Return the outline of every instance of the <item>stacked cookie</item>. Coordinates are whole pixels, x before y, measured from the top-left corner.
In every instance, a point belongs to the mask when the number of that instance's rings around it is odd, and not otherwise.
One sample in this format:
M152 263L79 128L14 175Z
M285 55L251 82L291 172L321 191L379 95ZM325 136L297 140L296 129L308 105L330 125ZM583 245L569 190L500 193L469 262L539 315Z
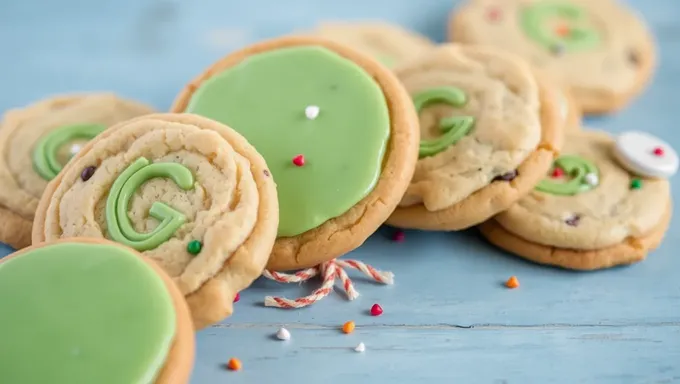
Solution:
M668 144L646 133L630 132L618 137L581 128L581 115L613 112L626 106L642 91L652 75L655 59L653 40L642 20L618 1L470 0L453 10L449 30L450 43L436 45L421 36L384 23L321 24L314 33L352 45L382 61L392 69L411 96L419 117L421 136L418 164L406 193L387 223L397 227L430 230L459 230L479 225L484 236L497 246L535 262L573 269L599 269L641 260L660 243L670 220L671 194L667 179L677 171L678 157Z

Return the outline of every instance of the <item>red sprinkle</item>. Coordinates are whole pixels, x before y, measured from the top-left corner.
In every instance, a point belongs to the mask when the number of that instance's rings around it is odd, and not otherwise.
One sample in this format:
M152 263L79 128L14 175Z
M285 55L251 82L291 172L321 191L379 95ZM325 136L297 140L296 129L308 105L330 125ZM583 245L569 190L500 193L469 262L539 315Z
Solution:
M235 303L239 301L240 301L240 293L237 293L234 298L233 302Z
M659 147L655 147L653 151L654 155L659 156L659 157L664 155L664 152L663 148Z
M487 16L489 20L494 21L498 21L501 17L502 13L499 9L495 8L490 8L487 13Z
M300 155L302 154L295 156L292 161L294 165L298 166L299 167L303 166L305 164L305 160L304 155Z
M551 177L556 178L563 177L565 173L563 169L558 167L553 169Z
M405 235L404 231L400 230L397 230L393 235L393 241L398 242L403 242L405 239Z
M372 306L370 312L372 317L373 316L380 316L383 312L383 308L377 303Z

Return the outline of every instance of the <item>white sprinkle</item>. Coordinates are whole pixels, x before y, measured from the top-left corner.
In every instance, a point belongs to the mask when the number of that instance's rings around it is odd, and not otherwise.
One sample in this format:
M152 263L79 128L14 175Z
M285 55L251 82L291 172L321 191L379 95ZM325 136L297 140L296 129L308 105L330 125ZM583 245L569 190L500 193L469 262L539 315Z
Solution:
M82 148L81 145L77 144L73 144L70 148L70 153L73 155L77 154Z
M305 107L305 114L308 119L312 120L317 118L320 110L318 106L312 105Z
M586 183L592 186L597 186L599 182L599 178L598 178L597 174L593 173L589 173L587 174L586 174L584 180L585 178Z
M276 334L276 337L280 340L288 340L291 338L291 334L290 333L287 329L282 327L283 328L280 328Z
M362 342L360 342L355 348L354 350L359 353L364 352L366 348L364 343Z

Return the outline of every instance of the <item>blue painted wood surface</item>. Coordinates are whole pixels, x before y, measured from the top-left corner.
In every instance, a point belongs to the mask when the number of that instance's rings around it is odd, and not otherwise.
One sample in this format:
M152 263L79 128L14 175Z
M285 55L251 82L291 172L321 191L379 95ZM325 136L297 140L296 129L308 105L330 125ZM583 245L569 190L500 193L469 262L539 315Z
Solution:
M406 243L391 243L389 228L379 231L362 247L348 256L396 273L395 286L380 286L352 274L362 297L350 303L339 292L308 309L289 311L263 308L262 297L272 294L292 297L310 292L317 284L285 286L262 280L243 293L234 316L217 326L200 332L193 383L375 383L413 383L420 379L435 383L680 383L680 226L675 219L661 248L639 265L591 273L576 273L537 266L507 255L486 244L474 230L451 234L408 231ZM445 34L446 17L455 2L448 0L349 0L339 1L305 0L236 2L232 0L155 1L147 0L103 0L84 2L77 0L0 0L0 110L17 107L54 93L84 90L112 90L166 110L184 83L220 56L250 42L313 26L317 20L381 18L405 25L441 41ZM616 115L588 121L589 126L616 132L631 129L646 129L662 137L680 150L678 121L680 77L680 4L677 0L627 1L645 16L657 37L661 60L653 85L631 107ZM221 365L231 357L239 357L245 365L242 372L227 372ZM271 337L282 324L292 331L292 340L283 343ZM511 275L517 275L522 285L518 290L506 290L501 283ZM357 332L348 336L337 328L347 320L357 321ZM367 315L368 310L377 301L386 311L380 318ZM359 355L351 349L363 340L367 352ZM677 176L672 182L676 201L680 188ZM0 255L11 251L3 246Z

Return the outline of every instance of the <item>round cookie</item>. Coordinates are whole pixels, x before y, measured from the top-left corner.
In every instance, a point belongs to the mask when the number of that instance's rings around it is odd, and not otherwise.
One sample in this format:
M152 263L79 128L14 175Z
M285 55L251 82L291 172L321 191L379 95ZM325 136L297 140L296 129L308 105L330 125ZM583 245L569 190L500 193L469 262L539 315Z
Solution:
M388 67L392 68L419 55L436 45L426 37L393 24L378 21L366 22L324 22L317 26L314 34L349 46L373 57Z
M446 44L395 70L397 76L408 90L419 113L421 134L420 155L413 178L399 205L386 223L397 227L433 230L461 230L475 225L508 208L532 189L550 167L557 151L561 145L563 120L559 117L554 95L538 81L532 69L522 60L510 54L491 48Z
M191 310L195 327L200 328L221 320L231 314L233 297L261 274L269 256L275 237L278 220L276 188L263 159L245 139L226 126L203 117L191 115L158 114L145 116L115 125L88 143L67 165L46 189L37 210L33 231L33 244L68 237L108 238L135 249L158 263L171 277L185 296Z
M263 155L277 184L280 215L278 234L267 268L279 271L310 267L340 256L358 247L383 223L398 203L410 180L417 158L419 136L416 115L409 97L395 76L377 61L344 45L315 37L287 37L259 43L231 54L220 60L187 85L177 98L171 110L200 114L234 127Z
M0 383L47 383L56 384L89 383L107 384L128 383L188 384L193 364L195 349L194 332L187 306L179 290L159 267L133 250L105 240L89 239L65 239L53 243L36 245L22 250L0 260L0 306L4 313L0 320Z
M557 106L558 114L560 120L563 126L563 130L565 133L577 131L581 129L583 115L580 107L576 102L569 88L560 84L541 71L536 71L539 81L543 85L546 92L550 94L553 99L552 103Z
M113 124L152 112L151 108L137 102L122 99L112 94L103 93L53 97L21 109L10 110L4 115L0 131L0 186L0 241L8 244L17 249L31 245L31 227L38 202L49 181L54 178L71 156L79 150L85 142Z
M652 75L656 60L655 48L651 34L640 17L618 0L472 0L455 10L450 22L450 39L457 42L501 47L521 56L571 88L584 113L591 114L611 112L621 109L643 90Z
M516 205L480 226L483 234L495 245L519 256L538 263L580 270L600 269L622 264L630 264L644 259L649 250L656 248L660 243L669 224L671 213L671 198L669 181L663 179L641 178L631 173L615 160L614 152L615 141L606 133L594 131L584 131L567 135L564 150L547 177L538 184L535 191L519 201Z

